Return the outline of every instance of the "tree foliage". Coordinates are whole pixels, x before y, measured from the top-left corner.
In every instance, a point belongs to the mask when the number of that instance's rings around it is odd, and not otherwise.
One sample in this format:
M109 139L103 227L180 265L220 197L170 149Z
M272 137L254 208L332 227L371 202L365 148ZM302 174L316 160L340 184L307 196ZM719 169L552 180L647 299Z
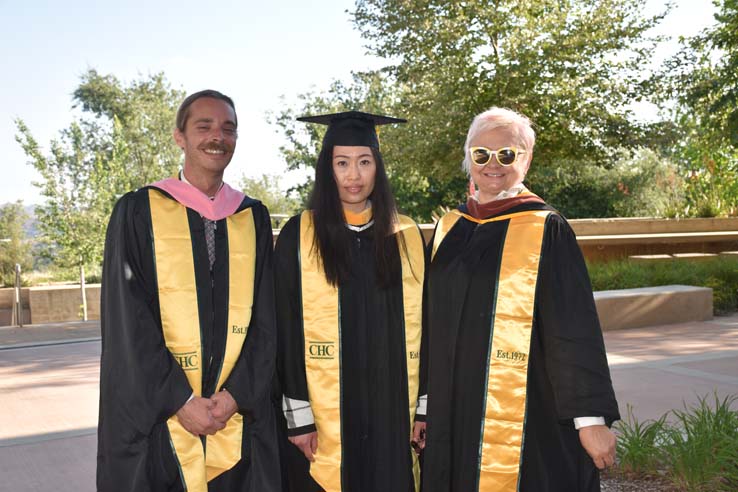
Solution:
M293 215L298 212L301 207L300 201L290 192L283 189L281 185L281 176L275 175L264 174L259 177L253 178L243 175L240 181L240 188L246 195L259 200L268 208L272 217L283 215L288 217ZM277 222L281 223L284 216Z
M715 17L716 22L712 27L692 38L684 40L684 49L666 66L672 73L670 91L669 95L676 98L684 110L696 115L701 125L706 129L725 139L731 146L738 147L738 0L714 0L714 4L717 10Z
M82 265L97 265L101 259L106 221L109 215L117 186L112 176L125 174L125 163L108 157L104 143L98 140L98 133L90 130L83 120L72 123L70 127L61 131L59 139L51 142L49 155L45 155L28 128L22 121L17 120L18 134L17 139L32 164L41 176L41 181L35 183L46 201L36 209L42 254L62 268L70 268Z
M104 126L110 130L114 119L118 120L120 126L118 130L121 141L125 142L128 152L128 175L134 188L173 174L181 164L181 151L176 145L172 137L177 107L185 96L183 91L172 89L163 73L154 74L125 85L113 75L101 75L95 69L90 69L82 76L80 85L73 93L74 107L80 107L85 113L95 117L96 121L102 121ZM107 136L111 135L109 130Z
M13 284L15 276L15 265L20 264L23 271L29 270L32 264L32 259L30 251L31 247L24 229L24 224L29 218L23 207L22 201L0 205L0 286Z
M621 149L622 157L608 167L598 166L565 165L547 168L538 176L547 181L547 202L553 203L569 217L586 218L611 217L679 217L687 215L685 208L685 180L679 173L676 165L655 151L645 148Z
M678 130L674 144L668 151L689 177L689 185L687 191L687 206L691 215L712 216L738 213L738 0L715 0L715 24L696 36L682 40L682 48L679 53L667 62L659 75L662 101L676 101L672 114Z
M326 126L300 123L295 120L298 116L339 112L355 109L373 113L405 116L397 89L386 70L353 73L351 82L334 81L326 91L301 94L297 107L285 107L273 116L272 121L280 127L287 141L280 149L287 162L288 170L314 169ZM410 157L408 153L416 136L407 132L404 125L392 125L378 129L383 158L401 211L412 214L417 218L430 218L431 213L438 208L439 204L454 203L463 197L466 179L459 171L450 176L446 169L440 176L436 174L438 167L432 168L432 161L423 162L419 167L413 168L406 164ZM312 178L295 188L304 204L312 185Z
M101 75L91 69L81 77L81 84L74 93L74 103L83 111L68 127L60 131L58 139L52 140L47 155L22 120L16 120L17 138L32 166L41 174L41 181L34 183L46 201L36 209L44 254L52 259L55 264L63 268L98 266L101 262L106 224L115 202L123 193L172 174L177 168L180 157L171 135L176 107L183 93L170 88L163 75L159 74L125 85L111 75Z
M304 94L300 110L342 107L349 101L355 109L378 110L410 119L407 125L392 130L382 142L383 152L391 156L389 164L398 201L417 218L428 219L432 210L440 204L450 205L464 197L466 178L460 170L465 135L473 116L493 105L508 107L524 113L535 122L538 137L530 185L545 196L545 180L538 175L569 161L604 167L612 167L615 149L640 147L648 141L648 128L637 123L629 107L635 101L649 97L651 86L643 69L658 39L648 38L647 31L658 23L665 13L646 18L642 13L645 0L472 0L461 2L386 0L357 0L353 17L372 54L386 59L390 63L384 70L371 74L356 74L352 85L335 84L325 94ZM295 133L288 134L293 164L313 163L315 138L307 145L295 144ZM342 97L356 88L367 99L349 100ZM295 109L283 110L281 118L295 116ZM374 109L368 96L382 105Z

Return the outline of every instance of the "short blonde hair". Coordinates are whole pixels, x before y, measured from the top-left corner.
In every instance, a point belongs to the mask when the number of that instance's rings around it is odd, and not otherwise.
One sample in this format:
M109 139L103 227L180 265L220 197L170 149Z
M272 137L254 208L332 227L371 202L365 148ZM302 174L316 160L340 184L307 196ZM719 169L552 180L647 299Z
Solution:
M470 176L471 163L469 160L469 149L470 143L478 134L501 127L510 127L517 140L519 145L527 151L532 153L535 143L535 132L532 127L532 124L529 118L510 109L498 107L492 107L487 110L477 115L473 120L469 129L464 147L464 158L462 164L462 169Z

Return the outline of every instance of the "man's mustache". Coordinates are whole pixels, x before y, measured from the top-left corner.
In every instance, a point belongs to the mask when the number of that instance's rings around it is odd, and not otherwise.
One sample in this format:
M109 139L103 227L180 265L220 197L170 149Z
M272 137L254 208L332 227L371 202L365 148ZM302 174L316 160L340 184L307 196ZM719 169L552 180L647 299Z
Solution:
M200 151L201 150L205 151L209 150L222 151L228 153L233 152L233 147L225 143L211 142L202 145L198 147Z

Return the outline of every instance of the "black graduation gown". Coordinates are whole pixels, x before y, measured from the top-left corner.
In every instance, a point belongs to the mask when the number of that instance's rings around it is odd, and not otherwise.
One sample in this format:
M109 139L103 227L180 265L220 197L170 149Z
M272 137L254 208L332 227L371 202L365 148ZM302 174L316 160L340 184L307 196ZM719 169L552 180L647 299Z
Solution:
M166 422L188 399L192 391L182 370L165 346L159 307L148 187L125 195L116 203L107 231L103 270L101 308L102 351L101 360L97 466L97 489L103 491L162 491L183 489ZM276 491L280 489L278 453L276 447L276 427L269 401L269 390L275 365L276 331L274 316L271 226L268 211L260 202L246 197L237 210L253 207L257 247L253 309L247 335L240 357L224 386L235 399L244 418L244 433L241 462L207 484L210 491ZM202 217L189 207L187 213L192 239L204 361L211 361L203 369L203 396L213 395L225 347L228 303L228 235L226 219L218 220L215 236L216 258L211 277Z
M604 416L608 424L620 417L609 373L602 336L586 267L573 231L560 215L552 212L545 224L535 301L527 386L527 413L524 430L520 490L526 492L587 492L600 490L598 470L580 444L572 418L588 416ZM479 225L462 217L446 235L429 268L426 295L429 333L428 422L424 469L424 492L475 491L480 449L480 428L484 420L485 370L501 250L509 220ZM527 210L551 210L546 204L528 203L504 211L501 215ZM459 208L466 213L466 205Z
M409 435L408 393L405 349L401 273L396 271L390 288L381 288L376 281L372 232L371 228L361 232L352 232L352 269L349 279L341 285L339 290L341 326L341 374L342 490L348 492L407 492L413 489ZM298 246L300 239L300 215L290 219L280 232L275 249L275 284L278 332L278 369L282 392L286 397L303 401L309 400L306 376ZM286 444L286 460L291 492L305 492L322 490L309 475L309 463L299 449L291 443ZM288 435L299 435L314 431L314 424L287 430ZM425 395L424 380L420 380L419 395Z

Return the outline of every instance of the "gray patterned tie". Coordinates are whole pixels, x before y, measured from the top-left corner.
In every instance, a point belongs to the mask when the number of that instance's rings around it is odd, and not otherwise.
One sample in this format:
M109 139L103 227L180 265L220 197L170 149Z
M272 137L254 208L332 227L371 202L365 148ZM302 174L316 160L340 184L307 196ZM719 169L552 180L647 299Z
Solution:
M210 267L211 271L214 265L215 257L215 236L216 222L203 217L206 242Z

